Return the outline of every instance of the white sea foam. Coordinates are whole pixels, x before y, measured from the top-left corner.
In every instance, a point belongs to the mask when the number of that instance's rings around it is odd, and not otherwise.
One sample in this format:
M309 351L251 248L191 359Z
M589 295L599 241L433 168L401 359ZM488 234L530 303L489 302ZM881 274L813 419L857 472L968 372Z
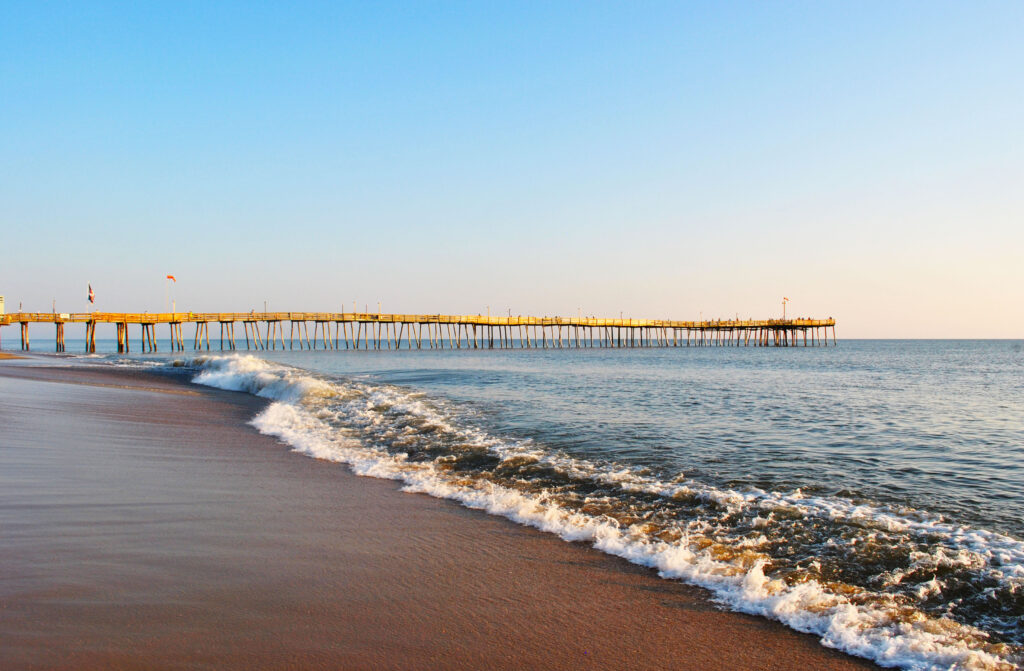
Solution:
M218 388L243 391L275 400L251 422L260 432L277 437L305 455L347 464L356 474L402 481L404 490L445 498L555 534L566 540L590 542L597 549L657 570L665 578L678 579L710 589L717 599L735 610L774 618L797 630L818 635L825 645L874 660L881 665L917 669L986 669L1013 668L997 648L985 645L985 633L947 619L924 616L900 617L898 605L882 599L863 599L854 594L834 591L814 579L790 584L765 574L766 557L756 551L767 539L762 533L734 542L727 559L705 543L692 543L695 534L714 534L715 529L700 519L682 529L679 539L668 541L647 535L640 525L623 525L609 517L565 509L543 493L522 491L487 480L453 476L443 468L444 461L410 461L405 454L386 451L384 444L356 437L360 429L374 428L374 435L399 441L410 427L388 424L397 415L413 418L436 431L458 432L503 459L528 458L542 461L576 477L669 498L687 497L736 512L749 511L759 532L770 528L775 513L844 521L869 528L923 535L936 539L930 552L917 553L910 568L884 576L893 585L909 572L923 567L958 565L989 573L1017 589L1024 584L1024 543L989 531L959 526L922 515L906 515L837 498L805 497L800 491L786 492L720 490L708 485L679 478L667 483L640 471L620 467L610 468L547 452L531 442L505 440L470 427L462 427L419 395L385 385L363 385L361 389L317 378L308 372L247 356L217 356L191 362L201 369L194 382ZM942 589L938 579L920 585L921 598ZM357 397L340 412L330 400Z

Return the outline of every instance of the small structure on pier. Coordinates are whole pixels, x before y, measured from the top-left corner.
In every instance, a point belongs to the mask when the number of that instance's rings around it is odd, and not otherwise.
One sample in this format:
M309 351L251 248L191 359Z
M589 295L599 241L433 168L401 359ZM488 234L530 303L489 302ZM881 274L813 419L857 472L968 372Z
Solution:
M721 320L692 321L512 316L498 317L479 315L425 315L362 313L253 312L245 313L24 313L0 314L0 327L20 323L22 350L29 350L29 325L33 323L54 323L56 328L56 351L65 352L65 323L84 323L87 352L96 352L96 329L99 324L115 324L118 352L130 352L129 326L140 327L140 349L144 352L157 352L156 325L168 325L171 351L185 351L184 324L194 324L193 350L211 350L209 324L218 323L220 350L237 350L235 325L242 323L246 350L289 349L342 349L492 349L750 346L828 346L828 328L832 329L832 345L836 345L835 319ZM283 321L289 324L287 343ZM309 324L314 326L310 339Z

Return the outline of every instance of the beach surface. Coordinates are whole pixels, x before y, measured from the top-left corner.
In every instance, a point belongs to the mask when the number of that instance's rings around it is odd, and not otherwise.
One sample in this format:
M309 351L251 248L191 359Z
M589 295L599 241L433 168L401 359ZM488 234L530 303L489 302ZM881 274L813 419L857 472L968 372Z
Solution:
M873 664L822 647L817 640L769 620L720 610L701 589L658 578L654 572L572 542L443 500L400 492L398 483L354 476L343 466L302 456L246 424L265 404L260 398L190 385L186 378L101 367L73 366L34 358L0 363L0 617L0 668L21 669L522 669L867 669Z

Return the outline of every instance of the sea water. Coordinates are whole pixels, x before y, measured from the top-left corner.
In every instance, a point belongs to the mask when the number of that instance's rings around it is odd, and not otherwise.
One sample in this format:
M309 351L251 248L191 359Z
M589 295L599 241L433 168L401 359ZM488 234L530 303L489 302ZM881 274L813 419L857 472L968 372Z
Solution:
M274 400L251 423L304 454L347 464L358 474L399 480L406 490L448 498L651 567L665 578L704 586L726 607L773 618L820 637L824 644L892 666L908 668L1015 668L1021 664L1024 642L1024 354L1019 341L845 341L837 347L489 350L299 351L135 357L106 355L122 365L189 365L200 384L252 393Z

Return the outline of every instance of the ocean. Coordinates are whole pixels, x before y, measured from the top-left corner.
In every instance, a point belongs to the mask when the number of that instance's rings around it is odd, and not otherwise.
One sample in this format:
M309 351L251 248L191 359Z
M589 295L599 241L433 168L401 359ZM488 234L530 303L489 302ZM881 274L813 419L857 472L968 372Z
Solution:
M817 635L825 645L902 669L1017 668L1024 658L1024 354L1021 341L843 341L838 347L359 351L282 351L89 357L118 365L190 367L196 383L252 393L274 401L251 423L305 455L346 464L357 474L399 480L407 491L452 499L655 569L664 578L704 586L723 607L776 619L795 629Z

